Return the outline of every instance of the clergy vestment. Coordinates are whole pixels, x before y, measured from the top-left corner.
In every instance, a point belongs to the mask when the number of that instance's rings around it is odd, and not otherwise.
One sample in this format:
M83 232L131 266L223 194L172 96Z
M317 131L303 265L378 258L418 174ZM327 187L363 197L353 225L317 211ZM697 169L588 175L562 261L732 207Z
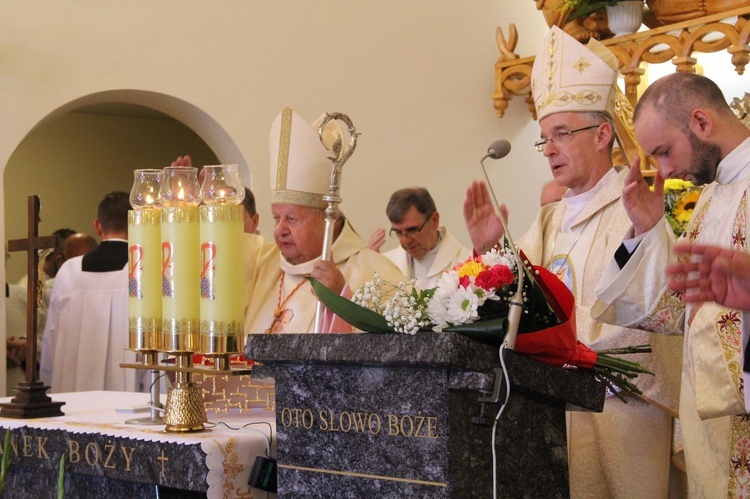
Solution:
M677 294L667 289L668 280L664 271L669 259L675 259L672 249L675 239L667 221L663 220L644 235L622 270L616 262L611 262L597 290L599 299L592 313L605 322L642 327L655 331L684 333L684 343L680 413L687 470L689 496L694 497L746 497L750 486L749 448L750 424L743 398L742 330L746 323L743 313L714 303L684 305ZM683 237L697 244L719 245L747 252L747 236L750 217L747 200L750 193L750 138L723 159L718 166L716 181L704 188Z
M69 259L62 265L56 277L42 343L40 378L51 387L51 392L66 392L96 390L135 391L147 391L149 386L142 383L143 375L140 370L120 368L120 363L136 363L136 354L128 349L128 243L123 240L104 240L95 251Z
M420 289L434 288L443 272L451 269L454 265L467 259L472 254L472 250L462 246L458 240L444 227L439 227L440 239L436 247L429 251L422 259L418 260L409 255L407 251L400 246L384 253L385 256L396 264L401 272L407 277L415 279L415 285Z
M606 399L603 413L568 412L569 465L571 497L666 497L668 487L673 419L663 408L675 413L679 388L681 338L656 335L643 331L605 324L592 318L590 308L595 301L594 288L630 225L630 221L620 199L627 170L616 172L613 168L592 190L576 196L566 195L562 201L544 206L530 229L517 243L532 263L543 265L563 280L573 292L576 300L576 322L578 339L594 350L652 343L653 353L627 356L652 370L657 376L639 375L635 382L653 405L640 398L627 396L627 405L612 395Z
M289 263L281 254L276 244L256 235L245 234L245 292L245 331L250 334L265 333L314 333L316 311L318 302L307 279L316 260L296 265ZM352 293L367 281L371 280L376 272L385 280L397 284L406 279L394 264L382 255L367 248L366 244L358 235L346 220L342 232L332 245L332 259L342 273ZM349 332L350 328L346 325L348 331L334 330L325 332Z
M6 338L13 337L17 339L27 336L27 323L26 319L27 309L27 289L17 284L6 284ZM6 372L7 372L6 383L7 395L11 396L15 395L14 389L20 382L24 382L26 378L25 370L25 366L21 365L13 365L8 361ZM41 343L40 339L44 324L44 317L46 317L46 312L39 308L38 313L38 336L37 338L38 348Z

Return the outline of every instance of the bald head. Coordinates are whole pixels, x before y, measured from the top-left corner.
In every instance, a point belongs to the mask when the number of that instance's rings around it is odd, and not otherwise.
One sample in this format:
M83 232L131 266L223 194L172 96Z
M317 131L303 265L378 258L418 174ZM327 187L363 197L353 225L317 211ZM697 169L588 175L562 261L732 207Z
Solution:
M82 233L75 233L67 238L65 243L63 252L66 259L83 255L97 248L98 244L94 237L88 234Z
M735 117L720 88L714 81L704 76L692 73L677 72L660 78L650 85L639 99L638 103L634 111L633 121L637 123L646 108L653 108L658 115L679 126L682 130L687 130L691 117L692 112L697 108L703 108L710 109L729 120Z

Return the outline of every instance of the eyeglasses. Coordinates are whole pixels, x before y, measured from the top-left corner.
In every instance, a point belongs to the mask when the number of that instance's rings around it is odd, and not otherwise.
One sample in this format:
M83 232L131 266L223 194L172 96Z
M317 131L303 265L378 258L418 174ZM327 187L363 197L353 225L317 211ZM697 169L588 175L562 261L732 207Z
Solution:
M535 150L539 152L544 152L546 144L550 143L556 146L563 146L569 142L574 133L599 127L601 123L600 124L592 125L576 129L566 132L559 132L545 140L539 141L534 143Z
M419 228L413 227L409 227L403 230L396 229L392 228L388 231L390 236L399 238L406 237L412 238L422 231L434 212L433 212L428 215L423 223Z

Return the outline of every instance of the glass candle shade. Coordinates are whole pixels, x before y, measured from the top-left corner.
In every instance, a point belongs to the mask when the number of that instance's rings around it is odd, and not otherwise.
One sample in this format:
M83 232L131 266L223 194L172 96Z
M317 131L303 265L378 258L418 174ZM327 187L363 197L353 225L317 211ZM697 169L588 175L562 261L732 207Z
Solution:
M214 354L237 353L242 351L244 305L243 207L239 205L224 204L200 206L201 291L200 302L200 319L201 353L208 355Z
M200 190L201 199L206 205L225 204L240 204L245 196L245 191L239 176L238 166L235 164L230 165L210 165L203 168L204 176Z
M200 260L198 206L166 206L161 209L162 305L164 350L168 352L195 352L198 346L200 302Z
M200 202L200 185L198 181L198 169L194 167L164 167L164 179L161 185L160 192L160 201L163 206L197 206Z
M161 214L159 209L146 207L136 210L129 210L128 215L129 272L129 348L137 352L162 350L162 305L160 249L161 245Z
M160 203L160 191L164 176L164 171L157 169L138 169L134 171L134 181L129 198L131 206L134 210L159 207Z

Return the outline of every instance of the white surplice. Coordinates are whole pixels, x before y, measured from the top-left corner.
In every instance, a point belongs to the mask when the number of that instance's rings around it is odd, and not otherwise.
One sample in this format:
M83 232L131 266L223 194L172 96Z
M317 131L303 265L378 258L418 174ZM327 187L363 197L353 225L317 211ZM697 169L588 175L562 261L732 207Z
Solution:
M255 235L245 234L245 332L251 334L270 332L275 323L274 333L310 333L315 331L315 317L318 302L306 277L310 274L317 259L298 265L293 265L283 258L275 243ZM396 284L407 279L392 262L379 253L372 251L346 221L341 233L332 245L332 259L343 274L348 286L353 294L364 283L371 280L376 272L385 280ZM277 307L282 310L278 321L273 318ZM350 332L333 329L325 332ZM337 325L344 325L350 330L347 324L341 322Z
M640 375L635 381L649 402L637 397L629 397L627 405L614 396L607 397L603 413L568 412L569 464L571 497L666 497L669 481L673 419L670 415L676 413L679 388L681 336L654 335L644 331L605 324L592 318L590 310L595 301L594 288L631 224L620 200L627 170L617 172L613 169L590 191L573 197L571 191L559 202L544 206L529 231L517 241L532 263L545 266L563 280L573 292L576 300L576 321L578 340L595 350L651 343L654 351L650 354L628 355L626 359L638 361L655 372L656 376Z
M668 291L664 269L669 260L675 259L672 249L675 240L667 220L663 220L647 233L621 270L615 261L611 262L597 289L599 299L592 312L605 322L642 327L659 332L682 332L685 336L683 359L680 415L688 477L689 496L694 497L746 497L750 486L750 420L747 415L743 395L742 332L746 327L742 312L710 303L686 306L680 302L678 294ZM683 237L695 243L717 245L747 251L747 237L750 220L747 201L750 194L750 139L747 139L719 163L716 183L705 186Z
M472 254L472 250L463 246L445 227L439 227L441 238L437 246L421 259L418 260L412 257L400 246L382 254L395 263L401 272L406 276L415 279L415 285L420 289L434 288L443 272L451 269L454 265L467 259Z
M59 270L52 293L41 350L40 379L51 386L50 392L69 392L94 390L145 391L149 387L142 385L143 374L142 370L121 368L120 363L136 363L136 354L129 349L128 328L128 272L127 265L121 270L109 272L85 272L81 269L83 256L68 259Z

